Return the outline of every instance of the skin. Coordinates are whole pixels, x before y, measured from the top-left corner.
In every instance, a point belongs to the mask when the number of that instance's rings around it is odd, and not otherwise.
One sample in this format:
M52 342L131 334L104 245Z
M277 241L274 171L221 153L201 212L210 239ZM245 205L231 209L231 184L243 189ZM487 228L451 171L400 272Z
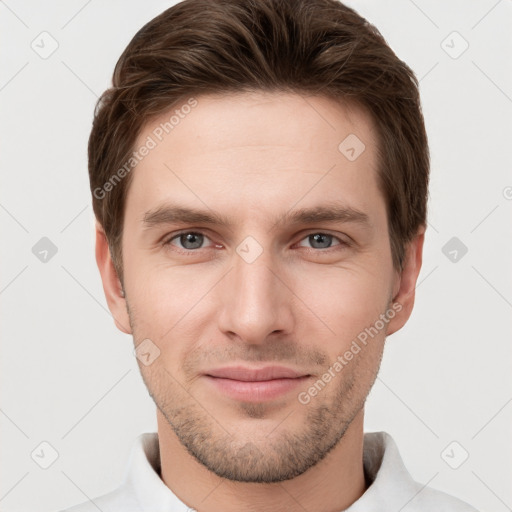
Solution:
M424 231L423 227L407 247L403 271L393 268L384 197L377 186L377 142L373 120L362 108L322 97L260 92L225 96L199 96L197 106L136 167L127 197L122 244L125 298L121 288L101 225L96 226L96 255L107 301L119 329L132 335L136 346L148 338L161 352L148 367L138 361L143 379L156 404L163 481L184 503L200 511L332 511L345 509L362 495L367 487L362 465L364 403L378 371L386 336L400 329L410 316L421 260ZM224 394L203 375L208 370L236 363L254 368L277 363L310 375L303 384L273 399L258 402L235 399ZM298 400L298 392L308 390L366 328L373 325L394 304L401 307L372 340L305 405ZM184 222L144 225L145 216L166 202L220 214L231 221L229 226ZM367 222L344 220L302 223L276 222L297 209L336 204L356 210L366 215ZM337 146L350 134L356 134L366 148L355 161L349 161ZM253 237L262 253L249 264L236 250L247 236ZM138 148L161 122L169 119L168 113L148 123L139 135ZM175 235L183 230L200 234L190 242ZM331 235L315 241L313 234Z

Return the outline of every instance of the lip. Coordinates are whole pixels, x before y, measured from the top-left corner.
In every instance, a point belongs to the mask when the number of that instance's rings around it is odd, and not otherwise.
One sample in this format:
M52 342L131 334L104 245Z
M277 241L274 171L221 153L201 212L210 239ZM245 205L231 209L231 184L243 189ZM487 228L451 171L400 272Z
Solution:
M311 375L289 368L281 366L268 366L260 368L252 368L240 366L234 366L210 370L204 374L204 378L214 386L217 390L233 399L238 400L257 402L272 400L288 393L309 379Z
M205 374L212 377L250 382L267 381L277 379L289 378L290 379L302 377L308 374L297 371L287 367L279 366L268 366L260 368L252 368L240 366L233 366L210 370Z

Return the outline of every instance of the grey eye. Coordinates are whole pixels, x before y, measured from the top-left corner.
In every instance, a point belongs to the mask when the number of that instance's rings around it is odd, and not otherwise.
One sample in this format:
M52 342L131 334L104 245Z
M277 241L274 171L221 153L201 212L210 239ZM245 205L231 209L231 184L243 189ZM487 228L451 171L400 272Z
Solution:
M204 240L204 235L198 233L190 232L188 233L183 233L176 236L173 240L178 239L181 247L185 249L190 250L201 248L203 244Z
M312 247L315 248L321 249L325 248L329 248L332 244L334 236L332 235L321 233L316 233L308 236L307 238Z

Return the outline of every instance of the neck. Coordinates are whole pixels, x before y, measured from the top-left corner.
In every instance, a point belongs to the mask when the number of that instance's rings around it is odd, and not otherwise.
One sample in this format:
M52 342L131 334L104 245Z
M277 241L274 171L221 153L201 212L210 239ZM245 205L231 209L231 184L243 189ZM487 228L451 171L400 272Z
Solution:
M290 480L270 484L235 482L217 476L201 464L183 447L165 418L158 410L157 415L162 480L182 502L201 512L237 512L241 510L265 512L284 510L291 512L304 512L304 510L314 510L318 512L338 512L346 509L362 495L366 489L363 465L363 410L361 410L350 425L342 439L324 459L301 475Z

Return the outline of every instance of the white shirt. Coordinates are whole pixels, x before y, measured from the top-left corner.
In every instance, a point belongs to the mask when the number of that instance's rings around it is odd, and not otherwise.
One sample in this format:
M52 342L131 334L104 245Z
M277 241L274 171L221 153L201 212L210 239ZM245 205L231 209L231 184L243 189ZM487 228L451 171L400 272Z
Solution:
M364 434L364 467L366 475L372 482L363 495L344 512L478 512L474 508L458 499L439 491L424 486L414 481L404 466L396 445L391 436L384 432ZM188 512L192 510L177 497L164 483L160 477L160 457L157 433L145 433L138 437L131 451L129 463L122 485L114 491L87 502L75 506L62 512L147 512Z

